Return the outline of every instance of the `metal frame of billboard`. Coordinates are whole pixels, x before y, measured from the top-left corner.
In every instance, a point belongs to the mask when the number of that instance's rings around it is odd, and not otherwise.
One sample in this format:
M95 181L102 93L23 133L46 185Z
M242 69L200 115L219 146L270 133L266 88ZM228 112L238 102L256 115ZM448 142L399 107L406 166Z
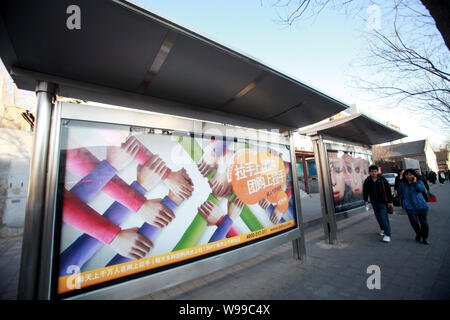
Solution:
M171 130L178 132L191 132L200 127L204 131L220 131L227 126L191 119L175 117L169 115L122 108L105 109L100 107L82 105L59 101L55 102L55 86L46 82L39 82L37 86L38 101L36 130L31 168L28 201L23 243L18 296L23 299L49 299L53 297L52 289L52 262L54 258L56 197L59 167L59 144L61 119L84 120ZM263 253L291 240L295 258L301 260L305 255L305 246L298 185L297 179L292 178L297 224L295 228L244 246L213 255L159 272L108 286L70 297L72 299L133 299L201 276L224 268ZM291 174L296 178L295 153L291 134L278 137L283 143L290 146ZM257 131L259 141L271 141L273 133ZM249 129L236 128L236 138L248 138Z
M324 140L324 146L328 156L328 151L354 152L359 154L368 155L373 162L373 155L371 151L366 149L363 144L349 143L345 143L345 144L334 141ZM348 209L346 209L343 211L335 212L335 216L346 216L350 213L355 213L362 212L364 207L363 205ZM331 181L331 173L328 166L328 173ZM328 163L328 158L327 161Z
M354 151L356 147L360 148L362 154L373 154L367 150L363 150L363 144L345 142L338 139L333 141L328 137L324 140L325 136L320 134L316 134L311 136L313 143L316 165L317 163L317 171L318 177L320 198L322 211L323 225L325 237L325 241L330 244L337 244L338 240L337 235L337 228L335 207L334 206L333 193L331 181L331 175L329 167L327 146L334 146L333 150L348 151ZM354 208L340 213L338 214L354 213L360 211L359 208Z

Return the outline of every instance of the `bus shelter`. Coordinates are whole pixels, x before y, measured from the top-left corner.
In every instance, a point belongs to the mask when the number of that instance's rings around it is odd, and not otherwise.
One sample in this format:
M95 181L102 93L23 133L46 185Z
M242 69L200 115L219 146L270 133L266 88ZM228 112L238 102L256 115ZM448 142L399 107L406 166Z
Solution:
M36 123L30 175L19 284L19 299L134 298L219 270L292 240L294 256L301 260L305 251L292 131L340 112L348 106L256 60L151 12L131 1L108 0L88 1L13 0L0 2L0 56L19 88L37 91Z
M370 146L400 139L407 136L402 133L371 118L361 113L357 113L335 120L311 126L299 132L312 138L317 171L322 211L324 233L326 241L330 244L337 244L337 234L336 215L345 214L359 209L364 205L363 196L363 183L368 174L368 167L374 162Z

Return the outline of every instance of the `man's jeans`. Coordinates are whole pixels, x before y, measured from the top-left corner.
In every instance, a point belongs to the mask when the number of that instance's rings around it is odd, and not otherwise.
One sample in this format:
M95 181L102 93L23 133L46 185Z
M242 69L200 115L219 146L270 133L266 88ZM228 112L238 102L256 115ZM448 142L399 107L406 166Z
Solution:
M388 214L387 207L385 203L382 203L376 202L372 204L376 218L381 230L383 230L385 235L390 237L391 235L391 231Z

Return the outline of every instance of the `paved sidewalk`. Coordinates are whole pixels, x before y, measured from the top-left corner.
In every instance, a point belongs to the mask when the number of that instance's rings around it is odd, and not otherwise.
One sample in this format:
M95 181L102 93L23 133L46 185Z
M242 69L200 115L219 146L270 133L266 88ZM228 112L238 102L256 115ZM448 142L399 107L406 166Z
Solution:
M292 244L286 244L267 253L227 269L141 298L146 299L224 299L228 300L261 299L450 299L450 196L450 183L443 185L432 185L432 192L437 195L439 202L430 204L429 219L431 245L427 246L415 241L415 234L410 226L407 216L398 210L390 218L392 230L392 242L387 244L380 241L379 230L372 211L354 215L347 219L338 222L338 234L339 244L335 246L326 245L323 240L323 230L321 225L308 228L305 233L307 255L306 262L300 263L292 258ZM366 283L368 278L367 267L371 265L378 265L381 270L381 289L368 290Z
M17 295L18 278L19 274L20 264L20 259L22 243L22 237L14 237L16 238L0 239L0 300L8 300L15 299Z
M232 300L257 299L450 299L450 196L450 183L432 185L432 192L436 194L439 202L430 204L429 219L431 245L427 246L416 242L407 217L398 209L395 214L390 216L392 231L392 242L387 244L380 241L379 230L372 211L352 215L346 219L338 221L338 245L331 246L324 243L322 225L308 227L305 233L307 254L306 261L302 263L292 258L292 245L288 243L266 253L215 273L143 297L140 299L228 299ZM15 299L17 290L19 264L21 245L21 238L16 238L8 241L0 240L0 299ZM369 265L378 265L381 270L381 289L369 290L365 284L369 276L366 272Z

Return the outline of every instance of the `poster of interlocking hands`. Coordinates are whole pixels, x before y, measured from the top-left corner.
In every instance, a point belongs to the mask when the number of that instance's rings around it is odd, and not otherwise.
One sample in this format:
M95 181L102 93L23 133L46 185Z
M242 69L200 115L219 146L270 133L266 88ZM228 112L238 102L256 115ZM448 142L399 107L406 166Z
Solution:
M61 223L58 264L55 268L58 273L58 295L144 272L148 273L155 269L220 251L296 227L296 222L289 148L283 144L208 138L188 135L175 135L144 128L134 128L129 126L73 120L63 120L61 139L59 188L58 193Z

